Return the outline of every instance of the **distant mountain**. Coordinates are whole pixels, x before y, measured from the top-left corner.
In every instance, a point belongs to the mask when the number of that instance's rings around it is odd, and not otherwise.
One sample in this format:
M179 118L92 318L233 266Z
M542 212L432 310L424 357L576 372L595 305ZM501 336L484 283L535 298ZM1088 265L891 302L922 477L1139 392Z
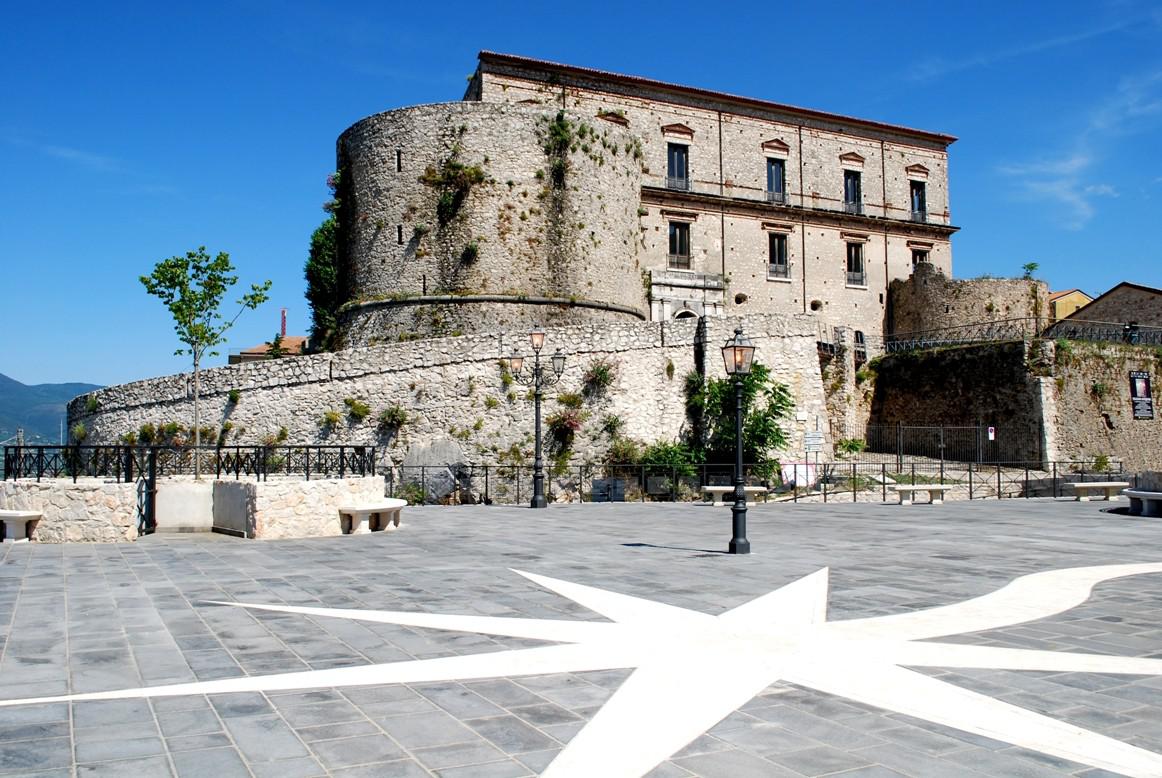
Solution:
M61 420L65 414L67 403L76 396L100 388L96 385L81 383L26 385L0 373L0 441L5 441L15 436L17 429L23 428L27 443L56 444L59 440Z

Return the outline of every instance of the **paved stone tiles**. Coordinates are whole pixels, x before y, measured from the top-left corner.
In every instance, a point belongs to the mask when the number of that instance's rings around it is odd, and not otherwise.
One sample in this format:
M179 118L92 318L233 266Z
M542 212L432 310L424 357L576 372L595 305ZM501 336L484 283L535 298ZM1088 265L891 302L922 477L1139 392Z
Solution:
M1063 567L1162 561L1162 523L1104 512L1106 506L1051 500L1009 500L906 507L879 504L759 505L749 511L752 556L723 555L730 533L730 511L700 506L651 504L553 506L545 511L506 507L407 508L404 528L396 533L295 541L248 541L218 536L149 537L131 545L6 545L0 553L0 698L30 697L465 654L538 645L536 641L211 606L205 600L561 619L596 620L595 614L508 571L515 568L716 614L828 565L831 569L830 618L882 615L955 602L994 590L1020 575ZM0 776L368 776L517 777L542 771L628 676L628 670L475 681L33 705L0 709ZM1104 775L1103 771L789 685L775 684L649 773L652 778L691 776L999 776ZM1162 677L960 669L928 671L945 680L1151 750L1162 752ZM992 646L1162 657L1162 574L1103 582L1088 602L1055 617L948 640Z

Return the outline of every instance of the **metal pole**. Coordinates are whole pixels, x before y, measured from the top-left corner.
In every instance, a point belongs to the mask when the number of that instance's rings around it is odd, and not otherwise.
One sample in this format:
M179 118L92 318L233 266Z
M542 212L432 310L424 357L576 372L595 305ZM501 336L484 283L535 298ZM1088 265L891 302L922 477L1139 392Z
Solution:
M742 409L743 393L742 377L735 375L736 420L735 429L736 434L735 491L735 500L732 510L732 538L729 544L729 554L750 554L750 545L746 535L746 514L747 510L743 474L743 413Z
M539 351L535 351L533 376L534 386L535 418L535 451L533 485L533 496L530 504L530 508L547 508L547 503L544 493L544 481L542 447L541 412L542 390L542 381L541 368L539 360Z

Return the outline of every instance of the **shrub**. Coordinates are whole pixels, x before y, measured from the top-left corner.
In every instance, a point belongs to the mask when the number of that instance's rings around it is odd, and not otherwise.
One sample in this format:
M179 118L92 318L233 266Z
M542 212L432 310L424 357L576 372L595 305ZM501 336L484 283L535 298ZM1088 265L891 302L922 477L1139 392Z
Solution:
M673 361L668 359L666 365L665 370L665 374L668 380L673 380L674 375L675 371L675 367Z
M600 358L590 363L584 372L582 380L583 392L586 396L593 397L602 395L614 381L616 374L615 366L608 360Z
M494 397L490 396L485 398L485 407L490 410L496 409L499 405L499 401Z
M620 416L610 414L603 417L601 430L612 438L616 438L620 433L624 426L624 422Z
M679 477L684 476L689 477L695 474L695 465L698 460L698 454L683 442L658 442L649 445L642 450L638 460L639 464L656 466L668 469L667 473L672 472Z
M567 452L572 446L576 432L580 430L588 414L580 409L572 408L567 408L551 415L546 419L550 440L550 448L556 453Z
M396 492L396 497L407 501L409 505L418 505L423 504L426 500L426 496L424 491L420 484L413 482L409 482L402 485Z
M356 422L360 422L367 418L371 412L370 407L364 402L356 398L344 398L344 404L347 409L348 416Z
M97 398L93 395L89 395L86 400L86 412L90 413L94 413L100 408L100 404Z
M121 443L127 446L135 446L138 441L138 434L132 431L130 431L121 435L120 438Z
M277 436L277 441L281 443L286 441L288 439L289 435L288 429L284 426L280 426Z
M566 408L573 409L578 409L582 407L583 403L583 398L580 393L572 392L563 392L558 395L557 399L558 403Z
M397 430L406 424L408 420L408 414L402 407L397 404L389 407L381 412L378 418L378 424L380 429L386 431Z
M638 443L628 438L615 437L611 442L606 452L605 459L606 464L637 464L640 454L640 447Z
M1100 399L1105 397L1109 390L1109 388L1105 383L1098 381L1094 381L1091 386L1090 391L1096 398Z
M164 424L160 429L161 435L165 438L173 438L184 432L185 430L184 426L176 422L171 421Z
M329 409L324 412L320 421L320 427L327 429L333 428L341 422L342 417L338 410Z
M140 426L137 436L143 445L151 445L156 442L158 435L156 427L151 423L145 423Z
M855 438L845 438L835 442L835 449L837 453L847 455L858 454L866 449L866 443L864 440Z
M479 252L478 243L472 242L465 246L461 254L460 259L463 264L474 264L478 258Z
M78 422L69 430L74 443L79 445L84 442L88 435L87 427L82 422Z
M1110 460L1108 455L1102 454L1098 454L1094 456L1093 469L1098 472L1107 472L1110 468Z
M236 389L230 389L227 395L227 400L230 405L235 405L239 402L240 398L240 390Z

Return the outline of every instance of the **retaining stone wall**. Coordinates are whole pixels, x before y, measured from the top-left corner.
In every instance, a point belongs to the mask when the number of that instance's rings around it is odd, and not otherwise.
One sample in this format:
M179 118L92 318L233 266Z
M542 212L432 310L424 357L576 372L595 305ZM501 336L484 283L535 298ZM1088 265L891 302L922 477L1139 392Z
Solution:
M485 334L402 343L220 367L202 372L202 424L216 427L229 420L233 427L226 444L253 445L286 427L290 444L380 445L384 464L400 464L409 445L451 439L461 446L467 463L495 463L500 453L514 448L531 458L533 423L531 391L518 384L507 385L498 361L517 352L532 357L525 332ZM602 429L605 416L618 416L623 423L622 435L645 442L677 440L685 425L684 377L693 370L697 320L582 325L548 329L544 357L559 347L568 356L562 383L545 391L545 419L563 408L556 400L561 393L582 391L584 371L599 358L614 366L616 379L604 394L586 399L583 408L585 420L573 446L573 460L592 461L602 456L610 441ZM740 321L758 348L757 359L771 367L774 378L788 385L805 420L788 423L792 451L801 448L802 431L815 428L815 417L826 420L812 318L805 316L760 316L707 318L706 374L724 376L720 348ZM85 423L89 444L111 443L145 423L192 422L192 401L187 376L172 376L102 389L73 400L69 405L70 424ZM347 416L333 429L320 424L326 409L345 413L344 398L357 398L371 406L372 415L359 423ZM410 420L398 431L377 429L376 415L394 404L404 408ZM228 393L239 389L240 402L231 405ZM88 397L96 399L97 411L87 412Z
M41 511L44 515L33 533L34 542L56 543L67 542L111 542L130 541L136 538L136 483L108 483L98 479L79 479L76 483L62 478L38 482L26 480L0 482L0 509Z

